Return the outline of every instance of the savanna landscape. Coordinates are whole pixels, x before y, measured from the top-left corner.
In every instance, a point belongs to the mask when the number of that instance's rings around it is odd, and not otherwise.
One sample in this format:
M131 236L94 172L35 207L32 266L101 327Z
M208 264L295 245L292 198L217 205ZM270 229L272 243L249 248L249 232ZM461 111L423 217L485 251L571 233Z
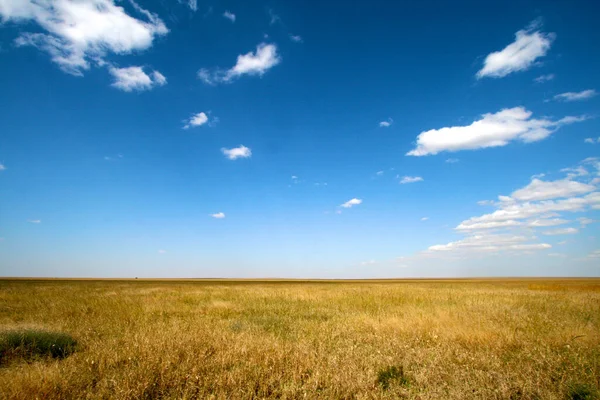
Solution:
M376 280L371 281L217 280L52 280L14 279L0 281L0 397L8 399L313 399L597 399L600 387L600 279Z

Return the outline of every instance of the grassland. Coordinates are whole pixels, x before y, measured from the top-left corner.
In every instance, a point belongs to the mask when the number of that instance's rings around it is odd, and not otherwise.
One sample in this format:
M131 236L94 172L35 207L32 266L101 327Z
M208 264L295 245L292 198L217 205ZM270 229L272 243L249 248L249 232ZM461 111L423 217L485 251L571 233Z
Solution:
M0 364L0 397L15 399L193 399L307 398L340 399L560 399L597 398L600 382L600 280L580 280L381 281L352 282L204 281L70 281L0 280L0 331L41 330L69 334L77 341L77 350L65 358L12 356Z

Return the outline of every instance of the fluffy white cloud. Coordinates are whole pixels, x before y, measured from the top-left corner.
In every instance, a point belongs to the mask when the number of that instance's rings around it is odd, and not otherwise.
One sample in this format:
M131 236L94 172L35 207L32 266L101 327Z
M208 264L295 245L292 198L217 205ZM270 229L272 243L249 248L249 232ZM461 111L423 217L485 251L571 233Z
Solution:
M421 177L417 176L414 177L410 176L404 176L400 181L399 183L401 184L405 184L419 182L425 180Z
M571 234L575 234L579 232L578 229L569 227L571 228L555 229L556 230L543 231L542 234L547 235L560 235Z
M261 76L267 71L281 62L281 58L278 54L276 45L272 44L261 43L257 47L256 51L241 55L238 55L236 64L228 70L224 70L218 69L213 72L203 68L199 70L197 74L198 78L207 84L212 85L219 83L223 83L230 82L244 75L254 75Z
M184 121L185 125L184 125L183 129L187 129L191 128L205 125L210 126L214 126L219 121L219 117L215 117L209 118L206 112L200 112L193 115L188 119Z
M151 72L150 75L145 73L142 67L136 66L131 66L133 67L121 68L110 67L109 70L114 79L112 86L127 92L136 91L142 91L149 90L157 86L162 86L166 84L167 80L160 72L156 71Z
M509 109L505 109L493 114L489 113L485 114L478 120L467 126L455 126L421 132L417 138L416 148L408 152L408 156L417 156L434 155L444 151L453 152L463 150L471 150L492 147L504 146L513 141L519 141L527 143L542 140L549 136L562 125L587 120L586 116L575 117L569 116L556 121L548 119L534 119L531 112L522 107L516 107Z
M217 219L221 219L225 218L225 214L222 212L217 212L219 213L211 214L210 216Z
M221 149L222 153L229 159L231 160L235 160L239 158L247 158L251 157L252 154L251 149L243 145L238 146L240 147L230 149L224 148Z
M565 179L554 181L544 181L537 179L533 179L529 185L512 193L511 197L516 200L523 201L529 201L546 200L550 199L570 197L594 191L596 188L591 185L575 181L569 179Z
M0 19L4 22L10 21L18 23L34 22L44 31L34 33L26 32L19 36L15 42L17 46L34 46L47 52L63 71L75 75L83 75L83 71L89 69L91 62L105 66L104 58L107 53L126 54L146 49L152 46L155 37L167 34L169 30L158 16L142 8L132 0L129 1L136 13L146 20L139 19L128 14L123 7L115 5L113 0L82 0L78 1L66 0L1 0L0 5Z
M236 15L228 11L226 11L223 13L223 17L231 21L231 22L235 22L236 20Z
M362 199L360 199L354 198L342 204L341 207L346 208L350 208L356 205L358 205L362 203Z
M543 83L554 79L556 75L552 74L545 74L547 75L542 75L534 79L535 82L539 83Z
M383 121L379 122L379 127L388 127L392 125L393 124L393 120L392 118L388 118L388 120Z
M589 89L579 92L568 92L556 95L553 98L560 101L576 101L588 99L593 97L597 95L597 91L593 89Z
M596 138L587 138L583 141L586 143L593 144L599 144L600 142L600 137Z
M551 33L547 34L537 30L539 24L535 24L524 30L519 30L515 35L515 41L507 46L502 50L491 53L485 58L483 68L476 74L477 78L489 77L498 78L503 77L514 72L526 70L531 67L538 58L545 56L550 48L555 35Z

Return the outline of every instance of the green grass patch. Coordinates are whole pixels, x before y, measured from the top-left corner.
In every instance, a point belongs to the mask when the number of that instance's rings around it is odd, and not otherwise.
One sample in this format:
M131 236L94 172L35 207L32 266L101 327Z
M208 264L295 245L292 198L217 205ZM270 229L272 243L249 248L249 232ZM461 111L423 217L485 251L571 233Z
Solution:
M397 366L391 366L378 372L377 382L384 390L388 389L391 383L396 383L402 386L408 385L409 380L404 371L403 366L395 367Z
M29 360L46 357L55 358L62 358L66 357L76 350L77 342L73 337L65 333L28 329L30 330L10 331L0 333L0 364L4 363L12 359L22 359Z

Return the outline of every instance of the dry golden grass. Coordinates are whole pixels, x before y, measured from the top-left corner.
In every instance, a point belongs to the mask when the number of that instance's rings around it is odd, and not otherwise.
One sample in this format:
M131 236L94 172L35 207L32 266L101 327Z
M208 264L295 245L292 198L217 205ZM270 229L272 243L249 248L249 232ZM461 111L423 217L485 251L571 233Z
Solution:
M533 280L305 282L291 281L66 281L0 280L0 331L31 328L69 333L78 341L78 351L64 359L11 360L0 366L0 397L13 399L151 399L155 398L178 399L320 398L329 399L574 399L572 391L597 391L600 387L600 280Z

